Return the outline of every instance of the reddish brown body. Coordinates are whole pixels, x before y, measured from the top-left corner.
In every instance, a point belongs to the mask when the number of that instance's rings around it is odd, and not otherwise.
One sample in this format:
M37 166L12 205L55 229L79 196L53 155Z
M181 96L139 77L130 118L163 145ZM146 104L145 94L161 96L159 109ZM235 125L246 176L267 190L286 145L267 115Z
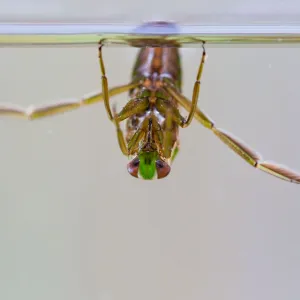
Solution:
M161 48L160 47L154 48L147 47L140 50L137 57L133 72L133 79L144 78L148 78L153 81L162 78L166 77L171 79L175 84L180 91L181 89L181 72L180 57L179 53L178 48L169 47L165 47Z
M165 127L165 115L160 112L156 109L156 100L158 98L170 101L170 106L178 108L178 106L176 101L162 89L163 79L167 78L181 92L181 72L180 57L178 48L168 47L158 47L154 48L148 47L146 48L141 48L138 53L132 76L133 81L143 80L143 86L130 91L130 98L138 98L142 96L150 98L150 106L143 112L128 118L126 128L127 130L126 139L128 143L145 118L147 116L151 115L151 127L148 128L148 137L142 141L140 147L152 147L152 149L157 149L162 156L162 146L154 136L157 131L164 131ZM172 130L172 140L171 145L172 150L179 147L178 132L178 125L173 121ZM136 149L137 153L140 149Z

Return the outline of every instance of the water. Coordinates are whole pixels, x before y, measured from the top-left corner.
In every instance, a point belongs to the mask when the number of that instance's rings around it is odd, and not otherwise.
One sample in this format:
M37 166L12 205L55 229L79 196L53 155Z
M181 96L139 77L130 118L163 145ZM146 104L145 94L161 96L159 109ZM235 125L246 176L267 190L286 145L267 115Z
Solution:
M1 246L0 299L115 300L222 299L226 300L255 299L299 299L300 257L299 220L299 186L287 183L251 168L217 139L213 134L196 122L181 132L181 149L169 177L165 181L145 182L133 179L126 171L127 160L119 151L114 128L108 119L103 105L99 104L63 115L32 122L16 119L0 118L1 155L0 188L0 242ZM253 26L261 29L255 34L270 34L273 47L260 47L267 44L249 44L253 39L243 26L208 26L210 37L227 29L243 29L242 37L248 39L247 48L226 42L229 47L208 47L208 56L203 75L199 105L221 128L227 129L247 142L267 159L275 160L300 170L300 141L298 137L300 103L299 78L299 50L285 43L291 32L271 33L271 29L297 28L285 26ZM99 27L88 35L82 30L90 25L79 25L82 35L57 35L65 25L47 25L49 30L58 30L55 37L28 35L22 40L14 39L17 44L45 43L43 47L0 47L0 71L1 101L23 106L48 104L68 98L78 98L101 87L96 44L100 33L113 36L117 33L127 35L139 24L124 25L116 23ZM137 50L129 47L119 48L104 49L104 57L110 86L128 82ZM201 49L193 48L181 49L183 70L183 93L191 96ZM80 37L85 47L46 47L47 42L78 42ZM17 30L36 29L40 34L43 26L16 26ZM178 28L183 29L195 30L201 27L188 25ZM122 95L116 101L121 109L120 101L127 101L127 95ZM1 35L1 43L8 42L8 36ZM123 1L120 5L129 5Z
M0 24L0 45L62 45L97 44L100 39L105 39L105 43L112 45L126 45L130 44L136 40L143 41L140 45L144 46L149 45L153 42L157 43L158 39L164 38L162 42L169 41L174 41L186 46L198 46L204 39L207 43L216 44L271 44L300 43L300 24L260 25L247 24L231 25L208 25L204 24L200 25L184 24L177 25L174 23L161 23L153 22L151 23L145 23L141 26L136 24L106 23L24 23L4 23Z

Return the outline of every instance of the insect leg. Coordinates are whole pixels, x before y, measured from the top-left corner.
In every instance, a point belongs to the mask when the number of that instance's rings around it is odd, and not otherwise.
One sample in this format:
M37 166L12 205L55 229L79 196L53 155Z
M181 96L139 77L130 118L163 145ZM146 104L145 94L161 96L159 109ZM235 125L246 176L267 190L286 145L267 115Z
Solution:
M184 127L185 127L189 126L194 116L197 106L199 95L201 82L200 82L204 64L205 62L206 56L206 52L203 43L203 51L201 61L199 66L197 75L196 80L194 84L193 94L192 98L192 102L189 115L185 123Z
M161 113L166 116L168 115L168 116L172 118L174 122L176 122L179 126L184 127L185 121L184 117L182 116L177 108L178 107L173 106L171 102L168 100L158 98L156 101L156 109ZM171 114L170 112L171 110Z
M118 140L119 146L121 150L124 155L128 156L128 151L125 140L123 132L120 127L119 120L118 122L118 117L116 111L115 106L113 106L113 111L114 117L113 115L113 120L116 127Z
M204 112L197 108L195 112L195 118L200 122L207 128L212 130L217 137L222 141L237 154L241 157L247 162L254 167L279 178L288 181L295 183L300 183L300 174L292 170L285 166L279 165L281 164L265 161L263 161L262 157L258 153L252 149L239 139L224 130L217 128L214 123ZM176 98L181 105L188 111L191 109L192 105L191 101L186 98L177 91L173 90L177 94Z
M114 117L113 119L116 126L117 130L118 141L122 152L123 154L128 156L133 150L132 148L135 147L142 137L142 133L141 130L144 131L144 127L141 127L130 140L127 146L124 137L124 135L120 127L119 122L120 122L134 115L144 111L148 106L149 102L147 98L143 98L141 99L131 99L125 106L119 114L116 113L116 109L115 106L113 107ZM145 121L141 124L145 124L146 122Z
M152 124L153 138L160 153L163 153L164 141L164 132L161 127L157 119L158 118L152 118Z
M164 155L167 159L171 157L172 151L172 144L173 128L173 124L172 109L170 108L168 108L166 112L165 125L164 133L163 146Z
M146 117L140 125L136 132L135 133L131 138L128 143L128 149L129 155L137 151L138 147L139 147L139 143L146 134L149 126L149 123L150 117Z
M0 116L2 115L9 116L25 118L25 119L32 120L59 114L74 110L78 108L82 107L103 101L104 97L104 93L96 93L85 96L79 100L76 99L67 101L66 100L60 103L56 103L49 105L39 107L35 107L31 106L26 109L20 107L8 105L0 104ZM138 86L140 83L130 83L125 85L114 87L107 91L111 97L120 94Z
M174 97L181 106L188 111L192 110L191 109L192 104L190 100L188 99L178 91L172 86L168 84L165 86L165 90L173 97ZM213 121L203 112L197 107L196 108L194 116L201 124L207 128L211 129L213 126Z
M159 131L157 126L157 136L159 140L163 140L162 145L163 153L165 158L169 159L170 157L173 160L175 156L179 149L178 147L179 145L177 140L177 149L173 153L174 137L174 129L175 131L174 124L184 127L185 121L184 117L180 113L177 107L173 106L169 100L158 98L156 101L156 108L159 112L165 116L165 124L163 134ZM163 135L161 138L158 134Z
M98 50L99 57L99 61L102 78L102 90L104 97L104 102L106 110L108 114L110 120L114 119L113 118L110 108L109 102L108 83L107 78L105 72L105 68L103 59L102 54L102 46L103 46L100 41L99 52Z
M194 84L193 94L192 98L192 102L189 106L189 114L187 118L182 125L183 128L188 127L193 119L195 115L196 109L197 111L197 106L199 95L201 82L200 82L206 57L206 51L204 47L204 42L203 45L203 51L201 61L198 70L196 80ZM177 96L177 91L167 79L165 82L165 90L172 96L176 99L177 99L178 95Z
M137 114L141 113L145 111L149 105L149 101L148 98L134 98L128 101L128 102L117 116L118 121L120 122L136 114Z

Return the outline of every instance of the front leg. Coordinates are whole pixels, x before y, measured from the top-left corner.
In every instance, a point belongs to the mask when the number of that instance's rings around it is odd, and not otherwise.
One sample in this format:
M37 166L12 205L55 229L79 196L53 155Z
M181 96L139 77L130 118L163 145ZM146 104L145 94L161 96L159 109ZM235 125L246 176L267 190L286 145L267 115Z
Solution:
M148 98L144 98L138 99L140 98L134 98L129 101L124 107L121 111L120 113L116 113L116 108L117 107L113 106L113 120L117 130L118 143L123 154L127 156L132 153L132 149L138 141L142 138L141 134L137 135L138 132L133 136L132 141L127 146L126 144L123 132L120 127L119 123L124 120L134 115L141 113L145 111L149 105L149 101ZM134 137L138 139L135 143L134 141Z
M128 149L125 140L123 132L120 127L120 126L117 113L116 112L116 108L117 107L113 106L113 121L116 127L118 141L120 149L125 156L128 156Z

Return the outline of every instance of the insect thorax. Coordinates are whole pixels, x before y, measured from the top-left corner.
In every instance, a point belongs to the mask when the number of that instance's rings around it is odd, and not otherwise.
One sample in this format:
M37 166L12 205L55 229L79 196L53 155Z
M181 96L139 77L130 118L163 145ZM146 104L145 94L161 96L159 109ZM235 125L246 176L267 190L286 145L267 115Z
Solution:
M142 89L134 91L133 97L142 98L146 98L149 104L143 112L134 115L127 119L126 126L126 138L128 145L133 140L135 140L135 136L138 131L142 131L142 135L140 137L139 142L133 150L132 148L132 155L135 155L142 150L147 151L157 151L161 157L164 157L164 135L166 127L166 116L157 106L157 101L166 101L170 107L176 108L177 106L175 101L160 90L152 91L146 88L142 88ZM173 121L171 132L172 130L171 149L175 148L179 144L178 135L178 125Z

